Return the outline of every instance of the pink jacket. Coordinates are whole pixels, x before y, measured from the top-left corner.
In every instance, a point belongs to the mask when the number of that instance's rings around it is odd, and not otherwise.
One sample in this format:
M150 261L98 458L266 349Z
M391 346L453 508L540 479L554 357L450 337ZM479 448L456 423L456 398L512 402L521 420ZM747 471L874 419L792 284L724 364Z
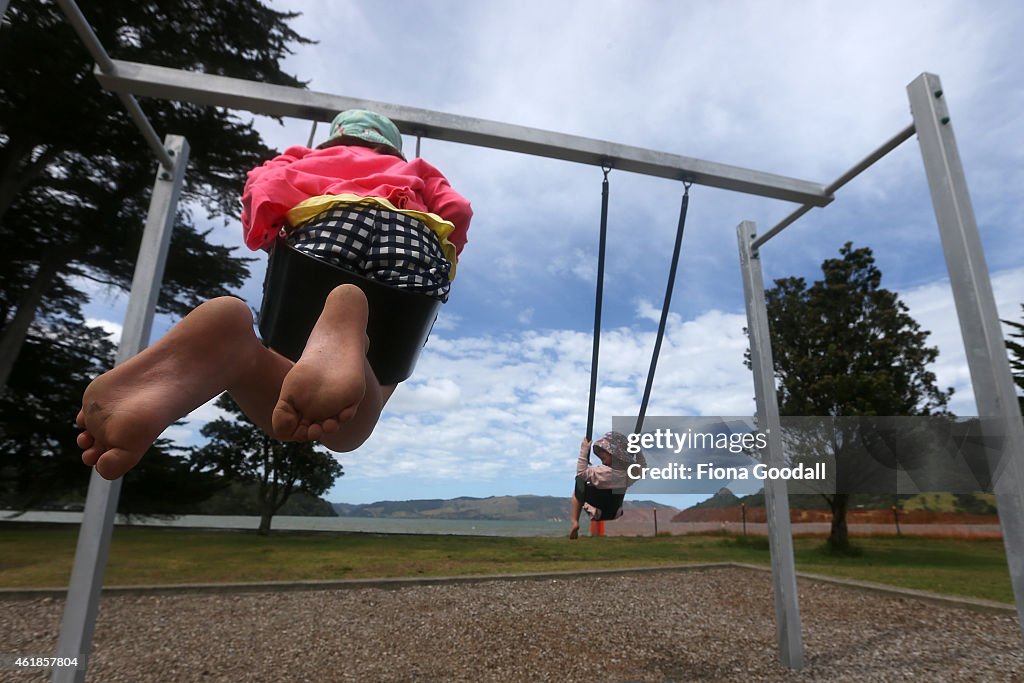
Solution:
M290 147L281 154L249 172L242 199L243 206L242 219L245 244L253 250L270 248L281 228L285 226L287 212L301 202L313 197L347 194L386 199L398 209L435 213L454 225L454 230L447 238L460 254L467 240L468 227L473 213L468 201L452 189L447 180L436 168L419 158L407 162L395 156L380 154L368 148L357 146L339 145L320 150L297 146Z

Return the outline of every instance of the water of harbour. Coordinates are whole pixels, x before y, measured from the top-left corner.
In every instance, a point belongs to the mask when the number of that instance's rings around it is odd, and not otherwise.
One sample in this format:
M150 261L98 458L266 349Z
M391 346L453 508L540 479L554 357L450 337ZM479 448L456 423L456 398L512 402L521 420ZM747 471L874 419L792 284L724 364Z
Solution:
M400 534L471 535L511 537L555 537L564 535L568 528L568 521L530 521L373 518L351 517L317 517L273 516L271 530L292 531L323 531ZM115 522L116 526L160 526L164 527L257 530L260 519L254 516L183 515L169 519L133 517L129 520L118 514ZM18 516L12 511L0 511L0 521L59 523L79 525L84 513L67 511L30 511Z

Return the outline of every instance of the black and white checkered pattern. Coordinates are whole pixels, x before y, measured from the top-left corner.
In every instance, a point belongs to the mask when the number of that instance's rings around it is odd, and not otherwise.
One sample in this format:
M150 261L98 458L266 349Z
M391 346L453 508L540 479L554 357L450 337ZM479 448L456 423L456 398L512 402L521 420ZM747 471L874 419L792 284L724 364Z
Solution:
M293 230L288 236L288 243L296 249L380 282L428 295L443 302L447 300L450 287L448 274L450 265L444 255L437 237L425 224L407 215L374 206L348 205L329 209Z

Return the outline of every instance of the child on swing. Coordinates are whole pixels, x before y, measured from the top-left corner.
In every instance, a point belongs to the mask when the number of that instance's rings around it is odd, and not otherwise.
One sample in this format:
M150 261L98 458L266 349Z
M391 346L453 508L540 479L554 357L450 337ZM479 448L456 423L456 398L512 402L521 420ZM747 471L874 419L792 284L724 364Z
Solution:
M630 465L637 464L646 469L646 461L642 451L632 456L628 451L628 438L622 433L611 431L593 443L593 452L601 461L601 465L591 466L588 461L592 442L586 438L582 441L577 462L575 487L571 502L571 526L569 539L577 539L579 532L579 517L585 510L592 521L610 521L622 516L622 498L627 488L637 481L629 476L627 471Z
M353 451L369 437L396 384L380 385L367 359L367 298L355 285L341 285L331 291L297 363L264 346L254 332L252 315L246 303L234 297L220 297L198 306L157 342L88 385L76 423L85 429L76 439L84 461L106 479L117 479L134 467L165 428L226 390L251 420L272 437L286 441L319 441L337 452ZM347 110L333 119L329 139L314 150L296 145L249 173L242 200L245 243L252 249L272 249L280 234L296 249L337 264L374 280L446 301L457 258L465 244L472 211L469 202L453 190L441 172L421 159L405 161L399 129L386 117L364 110Z

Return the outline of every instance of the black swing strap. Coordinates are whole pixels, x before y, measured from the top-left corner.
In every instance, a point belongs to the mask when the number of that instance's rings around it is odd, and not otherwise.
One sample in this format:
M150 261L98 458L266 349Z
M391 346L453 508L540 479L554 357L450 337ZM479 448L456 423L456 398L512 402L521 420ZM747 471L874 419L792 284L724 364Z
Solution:
M645 388L634 431L636 433L641 433L656 371L657 364L666 327L677 270L688 207L690 182L684 182L684 193L682 198L677 230L664 301L655 343L648 374Z
M611 167L602 165L604 176L602 186L602 197L599 242L597 280L596 288L594 326L588 416L586 431L586 440L592 440L597 385L603 290L609 194L609 184L608 177Z

